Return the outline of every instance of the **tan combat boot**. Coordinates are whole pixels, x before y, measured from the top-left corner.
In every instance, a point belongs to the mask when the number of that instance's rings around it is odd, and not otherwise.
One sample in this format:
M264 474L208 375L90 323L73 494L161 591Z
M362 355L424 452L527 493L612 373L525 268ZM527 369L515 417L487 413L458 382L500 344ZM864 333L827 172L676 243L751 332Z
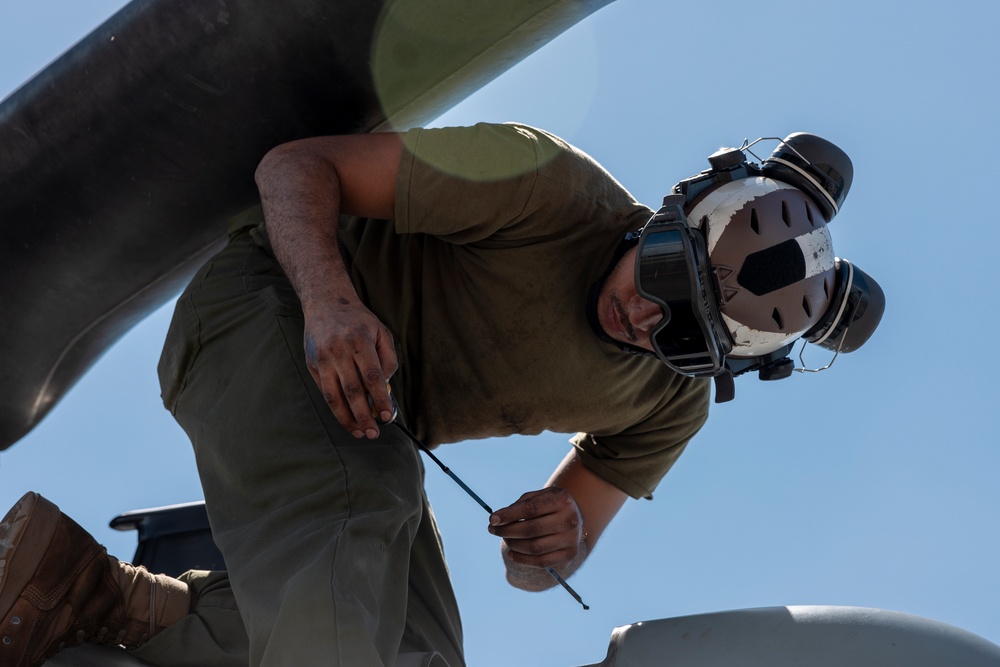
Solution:
M88 533L51 503L36 493L28 493L9 511L0 524L0 664L4 667L35 667L66 646L79 644L86 641L135 648L189 612L190 596L187 585L164 575L152 575L143 568L123 563L110 556Z

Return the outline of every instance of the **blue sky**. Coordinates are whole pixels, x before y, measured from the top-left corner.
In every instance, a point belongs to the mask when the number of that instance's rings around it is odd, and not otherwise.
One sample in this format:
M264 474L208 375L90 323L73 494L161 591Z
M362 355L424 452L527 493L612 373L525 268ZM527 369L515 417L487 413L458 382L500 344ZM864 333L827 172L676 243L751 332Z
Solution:
M821 134L846 150L856 166L853 188L831 228L837 253L854 261L882 284L889 302L882 325L865 348L840 358L829 372L770 383L741 377L735 402L719 406L650 502L629 502L572 584L593 608L585 613L561 590L529 595L505 585L496 540L486 533L483 511L436 470L428 469L428 483L463 610L470 665L579 665L602 660L613 627L641 620L739 608L792 604L855 605L899 610L955 624L1000 644L997 509L1000 503L996 361L990 336L1000 329L990 272L999 243L993 151L997 141L1000 4L981 1L887 3L846 0L814 9L796 1L680 3L659 0L616 0L441 118L436 124L515 120L551 129L595 156L640 199L654 207L673 183L706 167L704 157L722 145L801 130ZM32 433L0 456L0 505L7 507L29 488L45 493L123 558L134 551L134 535L112 532L106 522L119 511L201 499L189 444L159 403L154 367L170 313L162 308L122 339ZM123 4L106 0L36 0L0 5L0 96L5 96ZM562 434L446 446L437 453L489 503L497 507L542 484L568 447ZM809 350L807 361L826 359L822 350Z

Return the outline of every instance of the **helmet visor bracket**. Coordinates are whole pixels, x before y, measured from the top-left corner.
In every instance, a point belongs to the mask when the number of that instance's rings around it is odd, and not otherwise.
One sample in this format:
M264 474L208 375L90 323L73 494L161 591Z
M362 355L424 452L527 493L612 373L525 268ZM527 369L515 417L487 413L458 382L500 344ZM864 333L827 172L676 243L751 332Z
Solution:
M638 294L661 307L664 317L652 330L650 340L654 352L664 363L681 374L694 377L708 377L716 375L724 368L725 358L732 345L721 323L710 279L708 260L703 239L683 221L650 222L643 228L638 241L635 264L635 281Z

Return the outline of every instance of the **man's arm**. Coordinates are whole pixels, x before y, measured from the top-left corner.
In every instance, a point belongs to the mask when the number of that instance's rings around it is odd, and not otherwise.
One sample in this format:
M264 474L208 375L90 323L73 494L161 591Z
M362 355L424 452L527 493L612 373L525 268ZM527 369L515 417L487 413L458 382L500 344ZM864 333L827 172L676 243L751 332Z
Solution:
M513 504L495 512L490 517L489 532L503 538L502 554L507 570L507 579L514 586L525 590L538 591L549 588L557 583L544 568L553 567L564 577L568 577L584 562L605 529L626 501L628 495L583 467L575 448L563 460L542 490L526 493Z
M367 397L372 396L375 408L387 422L392 409L385 385L398 366L391 333L360 300L352 284L341 255L338 238L338 219L341 214L387 219L394 216L395 181L402 153L402 139L397 134L369 134L305 139L273 148L259 164L255 176L260 193L268 235L276 256L302 302L305 321L304 343L307 366L339 422L357 437L377 437L379 428L371 414Z

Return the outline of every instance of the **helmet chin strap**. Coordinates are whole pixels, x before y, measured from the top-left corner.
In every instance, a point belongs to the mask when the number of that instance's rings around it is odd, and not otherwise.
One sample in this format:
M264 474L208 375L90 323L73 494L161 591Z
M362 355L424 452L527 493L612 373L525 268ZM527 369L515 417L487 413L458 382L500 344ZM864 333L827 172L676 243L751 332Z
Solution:
M735 398L735 384L734 375L727 369L713 377L715 388L715 403L722 403L730 401Z

